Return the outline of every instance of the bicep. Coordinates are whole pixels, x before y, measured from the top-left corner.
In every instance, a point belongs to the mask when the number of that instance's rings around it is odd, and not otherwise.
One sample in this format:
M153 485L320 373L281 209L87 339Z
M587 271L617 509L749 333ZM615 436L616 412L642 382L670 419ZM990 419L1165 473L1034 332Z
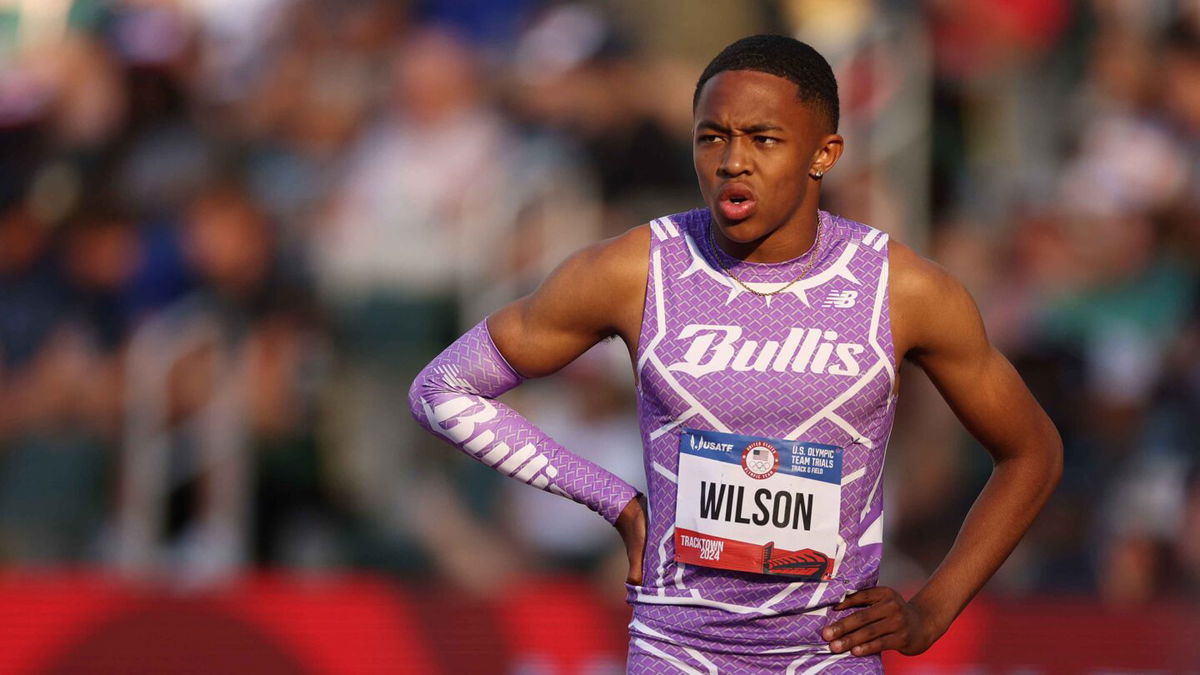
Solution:
M993 347L989 347L987 353L980 356L977 363L963 364L949 360L929 359L919 363L968 431L995 457L999 459L1017 454L1027 447L1031 441L1053 431L1047 417L1009 361Z
M1055 433L1051 423L1011 363L990 343L976 303L960 283L939 270L934 276L920 303L926 310L918 313L921 320L909 358L926 372L943 397L970 433L998 460L1027 451Z
M498 349L512 367L525 377L539 377L555 372L576 358L604 337L601 327L586 310L580 311L561 301L553 289L544 288L503 308L488 318L488 329Z

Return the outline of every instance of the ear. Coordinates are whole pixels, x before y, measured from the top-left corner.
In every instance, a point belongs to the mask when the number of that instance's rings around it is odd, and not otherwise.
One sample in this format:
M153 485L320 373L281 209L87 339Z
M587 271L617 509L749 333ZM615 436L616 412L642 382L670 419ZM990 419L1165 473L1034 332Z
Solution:
M838 134L829 134L822 138L810 164L810 176L818 179L830 171L841 157L844 147L844 138Z

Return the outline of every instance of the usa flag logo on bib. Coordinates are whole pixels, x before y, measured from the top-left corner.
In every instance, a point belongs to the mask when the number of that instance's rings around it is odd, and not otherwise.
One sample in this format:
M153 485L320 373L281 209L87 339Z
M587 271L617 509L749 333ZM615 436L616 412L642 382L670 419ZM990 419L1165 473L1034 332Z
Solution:
M766 442L759 441L748 444L743 452L741 460L742 468L749 477L760 480L768 478L775 474L779 465L779 454L775 447Z

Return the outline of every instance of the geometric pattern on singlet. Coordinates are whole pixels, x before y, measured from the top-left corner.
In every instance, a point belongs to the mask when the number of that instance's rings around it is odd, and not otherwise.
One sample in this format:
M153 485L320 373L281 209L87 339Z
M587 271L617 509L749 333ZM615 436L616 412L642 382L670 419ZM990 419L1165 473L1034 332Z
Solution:
M711 216L706 208L653 220L647 288L637 355L639 417L648 487L648 533L641 586L629 586L628 598L634 609L630 635L703 651L743 654L828 654L819 629L846 614L832 609L847 593L876 584L880 564L883 508L881 480L885 449L894 418L896 373L888 304L888 235L876 229L820 211L820 248L782 263L748 263L712 249L707 233ZM676 563L673 542L680 434L683 427L842 446L842 494L836 567L828 581L807 581ZM809 255L816 258L805 277L778 294L764 297L746 291L733 281L722 265L751 287L766 293L794 280L809 263Z

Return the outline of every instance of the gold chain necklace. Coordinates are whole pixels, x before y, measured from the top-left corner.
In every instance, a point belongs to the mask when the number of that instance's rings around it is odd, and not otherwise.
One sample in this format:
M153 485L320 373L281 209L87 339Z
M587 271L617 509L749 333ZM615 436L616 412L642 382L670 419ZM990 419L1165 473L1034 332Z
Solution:
M708 227L708 240L714 256L723 272L743 289L755 295L762 297L770 297L786 290L804 278L809 272L813 266L820 248L821 238L823 229L820 216L818 213L816 232L814 243L808 252L809 258L799 276L778 289L768 292L760 292L750 287L734 274L731 268L726 267L722 259L722 252L718 248L713 233L713 227Z

